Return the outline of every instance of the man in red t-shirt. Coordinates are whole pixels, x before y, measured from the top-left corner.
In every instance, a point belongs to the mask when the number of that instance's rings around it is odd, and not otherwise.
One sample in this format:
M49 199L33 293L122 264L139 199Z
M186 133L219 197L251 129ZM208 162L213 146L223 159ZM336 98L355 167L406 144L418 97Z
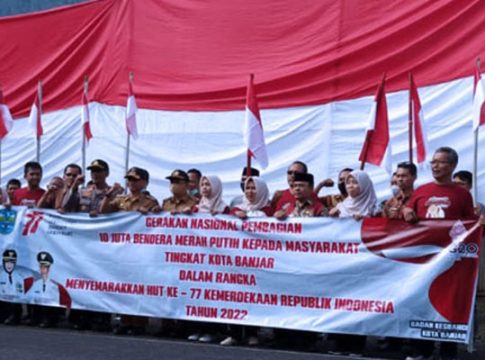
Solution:
M275 192L271 201L271 206L274 212L278 211L289 206L294 206L296 200L292 190L293 186L294 179L296 174L304 174L308 173L308 169L306 164L300 161L294 161L290 166L287 171L287 180L289 188L285 190L279 190ZM312 191L311 197L313 202L318 202L319 200L317 195Z
M455 150L448 147L443 147L436 150L431 163L434 181L421 186L415 191L403 211L404 220L412 223L424 219L437 219L458 220L475 219L472 196L467 190L452 182L452 175L458 163L458 156Z
M454 149L447 147L439 147L434 154L431 163L432 174L434 181L421 186L414 192L411 198L402 211L404 220L411 223L426 219L435 219L458 220L475 219L473 200L468 190L452 182L452 175L458 163L458 155ZM433 341L427 340L417 340L413 342L415 348L416 354L407 357L406 360L413 360L427 358L432 356L434 345ZM451 343L443 342L440 347L441 357L450 359L457 358L457 348L456 343Z
M24 167L24 177L27 182L27 186L16 190L13 197L12 205L19 205L31 207L35 207L45 191L44 189L40 188L40 182L42 178L42 169L41 165L37 162L27 162Z

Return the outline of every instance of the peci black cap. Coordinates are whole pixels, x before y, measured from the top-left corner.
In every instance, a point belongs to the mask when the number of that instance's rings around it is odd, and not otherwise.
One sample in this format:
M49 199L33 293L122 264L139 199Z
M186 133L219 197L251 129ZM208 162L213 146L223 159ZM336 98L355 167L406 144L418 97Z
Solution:
M314 182L314 177L312 174L308 173L295 173L294 176L294 182L300 181L301 182L306 182L313 186Z
M109 168L108 163L103 160L97 159L93 161L92 161L90 165L90 166L87 167L87 171L88 170L98 169L104 171L109 172Z
M17 254L15 250L11 249L6 249L3 253L3 261L6 262L16 262L17 260Z
M260 171L257 169L251 167L250 170L250 176L255 176L259 177L260 175ZM247 167L244 167L241 175L244 176L248 175L247 174Z
M49 266L52 265L54 261L52 256L48 252L44 251L40 252L39 252L37 256L37 260L40 265L45 265Z
M129 179L131 178L137 180L144 180L148 182L149 180L149 172L144 169L136 167L131 167L133 168L130 168L125 176L125 179Z
M171 182L174 180L180 180L184 181L189 182L189 178L186 172L182 170L177 169L172 172L170 176L169 176L165 178L171 181Z

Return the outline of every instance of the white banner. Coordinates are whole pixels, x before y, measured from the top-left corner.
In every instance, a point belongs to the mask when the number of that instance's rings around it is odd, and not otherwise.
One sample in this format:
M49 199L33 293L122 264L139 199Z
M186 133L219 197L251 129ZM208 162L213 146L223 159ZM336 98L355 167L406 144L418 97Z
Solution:
M481 229L471 222L429 221L414 226L384 219L369 219L362 222L324 218L294 218L285 222L269 218L258 218L245 221L229 216L142 215L133 211L91 218L84 214L63 215L54 211L18 208L0 210L0 239L3 256L3 268L0 274L0 295L2 300L42 304L125 314L266 326L325 332L436 339L442 341L468 342L470 338L470 321L475 295Z

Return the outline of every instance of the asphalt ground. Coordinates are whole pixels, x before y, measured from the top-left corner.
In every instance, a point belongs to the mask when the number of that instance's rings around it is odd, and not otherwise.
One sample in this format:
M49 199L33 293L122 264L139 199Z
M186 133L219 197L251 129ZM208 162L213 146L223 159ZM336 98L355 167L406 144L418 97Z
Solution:
M286 360L361 359L356 357L330 355L326 353L325 345L318 346L311 350L314 352L285 350L271 346L252 347L244 346L223 347L216 344L193 343L185 340L175 340L150 336L116 336L109 333L101 333L86 331L76 331L65 328L51 329L45 329L23 326L0 326L0 360L50 360L54 359L71 360L87 359L92 360L128 359L133 360L155 359L159 360L168 359L187 360L191 359L204 360L234 359L243 360L273 360L277 359ZM404 359L404 355L398 351L383 352L377 350L375 338L369 338L365 354L365 359ZM460 353L459 358L465 360L485 360L485 346L480 343L474 353L467 353L464 346L460 345Z

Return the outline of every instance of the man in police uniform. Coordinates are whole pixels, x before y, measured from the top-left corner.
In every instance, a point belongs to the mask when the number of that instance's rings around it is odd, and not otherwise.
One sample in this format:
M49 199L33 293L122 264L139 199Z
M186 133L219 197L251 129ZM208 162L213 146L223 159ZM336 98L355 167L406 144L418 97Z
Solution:
M127 195L117 195L122 189L121 184L115 183L111 189L107 191L101 204L101 213L109 213L119 211L138 211L142 213L145 213L158 210L158 201L146 190L149 180L149 173L144 169L136 167L131 167L124 178L127 179L127 185L130 193Z
M173 214L182 213L191 213L194 206L198 203L197 199L196 199L188 194L188 188L189 178L186 172L182 170L174 170L170 176L166 177L166 179L170 180L170 189L172 196L163 200L162 209L164 211L168 211Z
M4 324L9 325L15 325L19 323L21 318L22 308L20 304L11 302L9 301L14 301L23 295L23 279L15 270L17 259L17 254L15 250L11 249L6 249L3 254L3 270L0 274L0 300L1 298L0 307L2 310L2 322L4 319Z
M33 277L26 278L24 281L24 286L27 299L32 303L37 304L33 306L32 313L33 323L39 322L39 327L56 327L60 317L62 310L57 307L52 307L61 305L70 310L71 304L71 299L66 289L59 283L49 278L49 274L51 266L54 262L52 255L46 251L42 251L37 254L37 261L39 264L40 277L36 279Z
M86 169L91 171L91 184L84 188L78 188L84 183L85 179L83 175L79 174L76 178L70 190L66 192L66 194L62 202L62 210L66 212L87 212L94 218L100 211L101 202L104 198L106 193L113 189L107 184L106 180L109 175L109 166L104 160L98 159L91 162L90 166ZM118 186L115 193L111 192L112 196L123 193L123 188Z

